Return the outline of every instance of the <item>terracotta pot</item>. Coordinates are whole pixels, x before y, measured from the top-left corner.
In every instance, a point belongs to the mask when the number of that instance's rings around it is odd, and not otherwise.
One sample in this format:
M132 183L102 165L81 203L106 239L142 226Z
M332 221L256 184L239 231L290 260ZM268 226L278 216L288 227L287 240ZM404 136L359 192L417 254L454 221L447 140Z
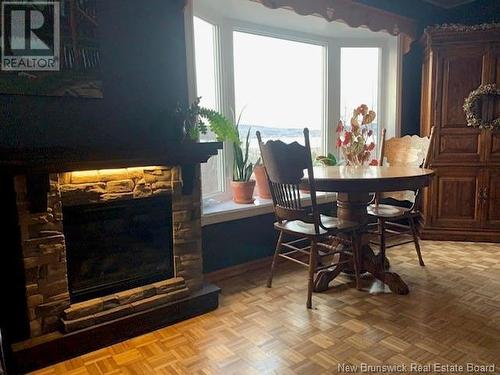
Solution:
M265 199L272 199L271 193L269 189L269 186L267 178L267 174L264 166L263 165L259 165L254 167L254 175L256 180L257 190L259 197Z
M238 203L247 204L253 203L254 199L253 194L255 186L255 180L251 180L247 182L235 181L231 182L232 193L234 202Z

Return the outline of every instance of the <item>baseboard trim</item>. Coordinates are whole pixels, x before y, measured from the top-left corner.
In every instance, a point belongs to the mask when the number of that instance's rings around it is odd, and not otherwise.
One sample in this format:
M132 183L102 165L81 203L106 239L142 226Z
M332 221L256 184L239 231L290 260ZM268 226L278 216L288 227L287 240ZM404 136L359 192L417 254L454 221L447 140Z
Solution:
M420 238L424 240L443 241L475 242L490 242L495 243L500 242L500 231L487 231L455 230L451 230L436 228L421 228L420 233Z
M234 277L249 271L252 271L257 269L268 268L271 266L272 259L273 257L271 256L248 262L225 268L203 275L208 282L215 283L218 281Z

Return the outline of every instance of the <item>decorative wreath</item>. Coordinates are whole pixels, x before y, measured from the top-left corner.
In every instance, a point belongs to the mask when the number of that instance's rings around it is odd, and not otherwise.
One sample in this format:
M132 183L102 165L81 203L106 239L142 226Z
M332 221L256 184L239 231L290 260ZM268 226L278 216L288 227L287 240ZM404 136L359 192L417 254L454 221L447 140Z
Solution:
M485 96L500 96L500 89L497 89L496 84L488 84L484 85L480 85L477 89L473 90L465 100L463 107L464 111L466 115L467 125L473 127L484 129L493 129L500 126L500 118L493 119L492 121L487 122L482 120L479 115L480 109L480 99Z

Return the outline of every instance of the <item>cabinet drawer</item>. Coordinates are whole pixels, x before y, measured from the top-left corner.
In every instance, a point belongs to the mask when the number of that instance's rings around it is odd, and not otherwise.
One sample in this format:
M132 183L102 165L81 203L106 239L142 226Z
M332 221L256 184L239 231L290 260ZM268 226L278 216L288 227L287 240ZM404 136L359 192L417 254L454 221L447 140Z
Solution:
M432 189L435 200L433 208L433 225L453 228L476 227L480 226L480 210L478 196L481 180L481 171L476 168L466 168L448 167L448 168L438 168Z
M490 169L487 174L486 182L484 187L486 194L483 194L484 216L484 227L486 228L500 230L500 168L496 168L494 169Z

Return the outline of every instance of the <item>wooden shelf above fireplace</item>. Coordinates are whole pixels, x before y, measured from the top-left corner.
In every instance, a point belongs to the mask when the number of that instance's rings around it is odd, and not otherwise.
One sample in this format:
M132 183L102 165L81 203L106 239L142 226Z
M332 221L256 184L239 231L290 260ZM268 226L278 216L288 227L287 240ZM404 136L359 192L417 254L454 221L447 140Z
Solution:
M218 150L222 148L222 142L204 142L200 143L167 144L163 147L157 147L149 150L111 148L104 150L97 150L56 147L21 149L10 149L0 148L0 171L14 174L23 173L52 173L87 170L123 168L128 167L157 165L184 166L197 164L206 162L210 157L217 154Z
M27 175L27 190L31 212L37 212L46 206L47 194L49 187L49 173L58 173L78 171L153 166L180 166L182 170L183 181L182 194L191 194L193 187L196 165L205 162L212 156L216 154L223 146L222 142L209 142L193 143L167 144L163 147L150 148L146 150L112 148L96 150L59 147L24 149L10 149L0 148L0 173L10 175L23 174Z

